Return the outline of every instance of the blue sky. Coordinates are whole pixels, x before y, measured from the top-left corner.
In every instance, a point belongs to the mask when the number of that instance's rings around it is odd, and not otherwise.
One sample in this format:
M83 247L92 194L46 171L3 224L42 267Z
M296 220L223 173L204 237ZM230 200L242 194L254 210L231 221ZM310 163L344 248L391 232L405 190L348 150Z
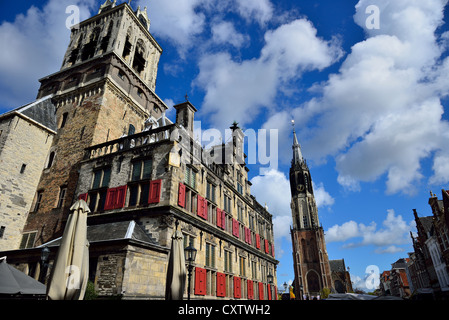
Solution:
M291 217L288 171L292 155L292 118L314 182L320 221L325 231L329 259L344 259L358 288L364 288L365 269L370 265L377 265L380 271L389 270L392 263L412 250L409 231L415 232L412 209L416 208L421 217L431 214L427 201L431 189L439 198L449 182L448 107L449 37L446 12L447 0L300 0L296 1L244 0L132 0L133 8L147 6L151 24L150 31L164 50L159 65L156 92L169 106L184 101L185 93L199 111L196 115L203 129L228 127L235 119L244 130L277 130L278 144L269 146L278 156L278 162L262 175L259 163L249 165L253 192L261 203L266 202L274 218L279 285L293 279L290 234ZM65 10L68 5L79 5L82 20L95 14L103 1L85 0L2 1L0 5L0 113L34 100L37 93L38 79L59 70L69 39ZM370 5L379 9L379 15L374 11L365 11ZM174 114L171 110L167 115L173 119Z

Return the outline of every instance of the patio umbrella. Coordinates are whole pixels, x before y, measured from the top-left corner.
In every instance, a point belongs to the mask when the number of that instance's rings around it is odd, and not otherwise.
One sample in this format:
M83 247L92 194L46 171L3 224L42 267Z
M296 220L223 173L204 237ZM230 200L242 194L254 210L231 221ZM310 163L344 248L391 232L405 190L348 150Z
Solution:
M7 263L5 258L0 260L0 295L40 295L43 297L45 294L46 289L45 285L39 282L33 278L20 271Z
M87 215L90 211L87 203L83 200L79 200L74 203L70 209L72 212L69 216L60 244L47 289L47 293L48 299L55 300L83 300L88 278L88 256L89 258L88 248L89 244L87 240Z
M186 277L185 259L184 254L183 236L181 231L176 230L172 237L172 241L170 254L168 266L167 270L166 285L166 300L182 300L184 292Z

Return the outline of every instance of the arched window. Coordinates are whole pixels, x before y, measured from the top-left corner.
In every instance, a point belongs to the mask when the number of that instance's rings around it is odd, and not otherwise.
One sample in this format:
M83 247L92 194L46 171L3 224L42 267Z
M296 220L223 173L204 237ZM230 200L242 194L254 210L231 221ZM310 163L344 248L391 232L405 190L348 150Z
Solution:
M132 66L135 71L140 74L144 69L145 67L146 62L144 56L145 58L146 49L144 43L142 39L139 39L136 44L135 52L134 53L133 64Z
M100 33L101 30L100 27L96 27L92 32L90 35L89 42L84 46L81 59L84 61L84 60L92 58L94 56L96 48Z
M66 111L65 113L63 113L60 126L60 130L62 127L63 129L65 125L67 120L68 114Z
M131 40L131 29L129 28L127 32L127 34L126 38L122 55L122 57L126 60L129 55L131 52L132 47Z
M135 132L135 128L131 123L129 126L128 132L128 136L131 135L133 135Z
M52 151L49 156L46 168L47 169L51 167L53 163L55 155L55 153L56 152Z

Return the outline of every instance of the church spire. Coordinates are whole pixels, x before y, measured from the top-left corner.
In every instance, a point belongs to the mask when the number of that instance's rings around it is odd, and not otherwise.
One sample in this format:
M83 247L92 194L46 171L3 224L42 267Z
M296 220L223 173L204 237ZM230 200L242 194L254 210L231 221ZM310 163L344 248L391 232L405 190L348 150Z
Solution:
M292 145L293 153L293 157L292 164L300 164L303 162L303 158L300 145L297 138L294 126L294 120L292 120L293 134L293 147Z

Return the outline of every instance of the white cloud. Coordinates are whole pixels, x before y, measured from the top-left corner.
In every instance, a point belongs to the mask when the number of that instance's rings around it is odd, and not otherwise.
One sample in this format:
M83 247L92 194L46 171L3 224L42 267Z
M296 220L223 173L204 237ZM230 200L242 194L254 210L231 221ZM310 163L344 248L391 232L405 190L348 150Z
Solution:
M342 242L355 237L359 237L360 235L359 227L357 223L356 222L351 220L351 221L346 222L341 225L335 225L331 227L325 232L326 236L326 242L330 243L331 242Z
M291 81L299 78L303 72L311 70L322 70L336 61L341 56L341 50L335 41L326 41L317 37L317 31L309 21L304 19L298 19L265 33L265 44L261 51L260 57L241 61L234 61L228 53L206 54L201 57L199 64L200 73L193 83L205 91L204 101L200 112L210 115L212 123L217 126L227 125L236 119L242 125L250 122L264 108L272 110L276 109L274 99L283 85L287 85Z
M239 48L245 45L245 43L249 41L249 36L241 34L237 31L232 23L227 21L221 21L212 25L211 29L212 35L212 41L217 44L229 44L237 48Z
M335 201L335 199L326 191L322 182L317 184L313 183L312 181L314 193L316 203L318 208L323 207L329 207L333 205Z
M397 193L414 194L424 177L421 171L421 160L434 156L434 174L429 183L448 183L447 165L449 158L449 148L447 143L449 124L442 119L444 109L440 100L449 94L449 82L446 75L449 70L449 60L441 58L447 44L447 33L440 38L436 32L443 21L443 13L447 0L420 1L416 0L360 0L356 7L355 21L364 29L367 16L365 10L368 5L378 5L381 10L380 30L366 30L367 39L354 45L337 73L331 74L325 83L315 85L311 90L316 96L291 112L295 117L295 121L301 125L299 135L302 139L302 146L307 152L307 158L321 164L329 156L335 157L339 184L351 190L360 191L360 181L371 182L386 176L386 192L390 194Z
M401 215L396 215L394 211L393 209L387 210L387 215L385 219L382 223L383 227L378 228L376 222L371 222L368 226L362 223L358 223L352 220L344 223L341 225L335 225L331 227L325 232L326 236L326 242L344 242L350 239L357 238L361 238L361 241L349 243L344 245L345 248L351 248L372 245L376 247L375 252L380 254L383 253L391 253L403 251L403 248L398 247L399 245L410 244L410 239L409 234L414 224L414 220L408 223L404 221Z
M251 188L251 193L256 197L257 201L263 205L267 204L269 212L273 215L274 233L275 238L280 238L284 237L289 238L289 234L291 223L292 225L290 204L291 200L290 185L287 177L283 173L276 170L268 170L265 175L253 177L251 180L252 185Z
M70 39L70 30L66 28L66 21L72 12L66 14L66 7L70 5L77 5L80 10L80 17L82 21L90 16L89 10L96 2L92 0L67 0L61 1L51 0L40 9L32 5L26 13L17 15L14 21L10 22L3 21L0 25L0 43L4 44L0 54L0 91L2 99L2 104L9 104L11 108L30 102L35 98L39 87L38 79L58 71L61 66L63 57Z
M389 253L393 254L394 253L403 252L405 251L404 248L397 247L397 246L392 245L385 248L379 248L375 249L375 253L382 254Z
M265 23L271 19L273 14L273 6L269 0L236 0L237 9L241 16L249 20L253 19L261 24Z
M181 55L185 54L187 49L195 45L194 37L202 33L205 27L205 14L196 10L203 4L204 0L172 0L168 1L162 0L154 0L147 2L142 0L137 3L143 7L148 5L148 13L151 23L150 32L157 37L161 37L170 40L177 47L178 51Z

